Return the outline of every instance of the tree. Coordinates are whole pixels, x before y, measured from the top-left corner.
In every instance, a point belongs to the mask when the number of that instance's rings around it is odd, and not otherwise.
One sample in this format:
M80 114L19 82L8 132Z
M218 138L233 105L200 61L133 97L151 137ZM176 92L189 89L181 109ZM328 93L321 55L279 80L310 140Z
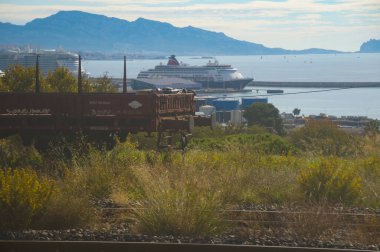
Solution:
M14 65L5 70L5 73L2 79L2 85L0 88L2 91L11 92L33 92L35 89L35 68L33 67L26 68L22 66L18 65ZM46 85L43 77L42 76L41 71L39 75L40 80L41 90L46 90Z
M298 116L300 114L301 110L302 109L295 108L292 113L296 116Z
M109 78L107 74L104 74L102 77L97 79L95 83L95 92L106 93L113 93L117 92L117 87L113 84L111 79Z
M77 92L77 82L76 78L72 75L68 69L63 67L57 67L54 72L49 72L46 81L51 91L56 92L61 92L65 93L72 92Z
M376 135L380 133L380 122L377 120L370 120L368 124L365 129L366 129L367 133L371 134L372 135Z
M366 133L372 140L374 145L376 144L378 136L380 132L380 122L377 120L371 120L365 128L366 132Z
M0 76L0 92L6 91L5 87L3 85L2 76Z
M283 127L282 120L280 116L279 111L273 104L267 103L254 103L251 107L247 108L244 112L244 117L247 119L249 127L251 125L260 125L265 127L269 127L274 129L280 134L284 133L283 132Z
M95 91L95 85L92 79L91 79L86 75L82 75L82 88L84 93L91 93Z

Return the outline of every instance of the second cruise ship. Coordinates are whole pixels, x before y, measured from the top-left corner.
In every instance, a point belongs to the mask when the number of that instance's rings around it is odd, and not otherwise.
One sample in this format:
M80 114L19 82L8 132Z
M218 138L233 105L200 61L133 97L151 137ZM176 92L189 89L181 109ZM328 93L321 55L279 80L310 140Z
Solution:
M54 71L58 67L64 67L68 69L72 73L76 76L78 72L79 58L78 54L74 53L67 52L54 50L36 50L24 52L20 51L15 51L9 50L0 52L0 70L4 71L8 68L13 65L20 65L26 67L35 67L37 55L39 55L39 64L42 74L46 75L50 72Z
M142 71L138 74L137 79L157 79L165 77L170 78L180 78L190 80L201 84L203 89L227 89L240 90L244 88L247 84L253 80L252 78L246 78L235 68L230 65L220 64L215 60L214 62L209 61L205 66L190 66L186 64L180 64L174 55L170 55L167 65L159 64L153 69Z

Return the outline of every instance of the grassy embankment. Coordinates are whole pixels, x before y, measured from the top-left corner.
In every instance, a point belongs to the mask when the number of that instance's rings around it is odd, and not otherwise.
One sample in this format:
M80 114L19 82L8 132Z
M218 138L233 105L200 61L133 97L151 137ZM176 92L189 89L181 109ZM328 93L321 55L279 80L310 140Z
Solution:
M141 134L131 136L127 142L119 143L112 149L96 148L83 137L68 140L59 136L44 153L33 147L24 147L17 136L0 140L0 231L29 228L50 229L62 229L80 227L98 227L104 225L99 219L101 203L111 201L119 205L131 207L132 211L117 220L130 222L131 232L153 234L188 235L192 236L217 234L232 231L234 227L226 223L222 210L256 206L304 209L320 213L317 219L303 219L301 215L287 227L307 237L326 235L334 223L324 213L331 207L341 206L345 207L380 208L380 136L374 133L363 136L353 136L345 133L327 122L311 122L304 128L282 137L268 133L262 128L214 130L203 128L196 129L187 152L184 156L179 152L155 152L155 139L145 137ZM351 236L379 243L378 238L370 236L374 231L364 229ZM248 233L258 228L251 226ZM318 230L309 229L318 225Z

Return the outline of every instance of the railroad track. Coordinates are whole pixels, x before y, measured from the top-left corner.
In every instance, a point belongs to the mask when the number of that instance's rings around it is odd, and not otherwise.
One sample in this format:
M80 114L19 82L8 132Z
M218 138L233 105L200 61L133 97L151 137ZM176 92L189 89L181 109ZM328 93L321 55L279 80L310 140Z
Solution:
M26 251L51 252L51 251L58 252L129 252L182 252L288 252L292 251L299 252L303 251L308 252L338 252L342 251L357 252L365 252L370 250L333 249L327 248L286 247L256 246L247 245L199 244L164 243L142 243L120 242L79 241L0 241L0 251L5 252L22 252Z
M337 213L321 212L299 211L276 211L254 210L220 210L221 214L225 217L226 221L232 223L257 223L271 225L277 225L282 223L289 224L310 219L321 219L333 221L331 224L347 226L365 226L377 228L380 230L380 214L358 213ZM102 212L106 220L108 219L117 218L118 214L126 214L130 213L135 209L126 207L118 207L116 208L102 208Z

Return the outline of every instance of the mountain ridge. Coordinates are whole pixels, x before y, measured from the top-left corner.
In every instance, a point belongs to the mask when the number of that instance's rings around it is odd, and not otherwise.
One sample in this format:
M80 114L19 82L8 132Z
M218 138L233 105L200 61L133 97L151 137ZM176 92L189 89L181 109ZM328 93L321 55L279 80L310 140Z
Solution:
M371 39L368 41L363 43L360 48L360 52L365 53L379 53L380 51L380 40L375 39Z
M222 32L214 32L191 26L177 27L169 23L140 18L132 21L79 11L61 11L45 18L37 18L23 25L16 25L0 22L0 33L4 35L0 40L1 45L35 45L41 48L57 48L62 47L67 50L112 53L129 52L127 53L158 54L205 55L247 55L322 53L340 53L339 51L314 48L299 50L288 50L280 48L270 48L261 44L235 39L226 35Z

